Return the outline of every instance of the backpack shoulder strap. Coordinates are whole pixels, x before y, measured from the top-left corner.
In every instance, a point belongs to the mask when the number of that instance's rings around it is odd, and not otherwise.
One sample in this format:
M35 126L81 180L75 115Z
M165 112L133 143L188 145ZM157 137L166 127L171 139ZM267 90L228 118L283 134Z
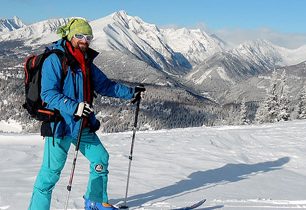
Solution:
M68 60L65 52L62 51L58 49L53 49L47 52L48 54L48 56L54 53L56 54L59 59L61 64L62 64L62 67L64 75L68 74L67 73L68 67Z
M62 72L61 83L61 87L63 87L65 78L68 72L68 67L69 67L68 63L68 59L66 55L66 53L61 50L57 49L50 49L52 50L47 50L47 52L44 52L48 54L47 57L52 54L55 53L59 59L62 67Z

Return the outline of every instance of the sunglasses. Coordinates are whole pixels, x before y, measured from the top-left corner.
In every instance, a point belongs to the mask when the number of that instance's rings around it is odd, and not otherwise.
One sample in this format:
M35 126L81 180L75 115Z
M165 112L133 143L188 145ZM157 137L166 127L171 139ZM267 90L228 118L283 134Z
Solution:
M91 35L77 34L75 34L74 37L78 39L88 41L86 42L91 42L93 40L93 36Z

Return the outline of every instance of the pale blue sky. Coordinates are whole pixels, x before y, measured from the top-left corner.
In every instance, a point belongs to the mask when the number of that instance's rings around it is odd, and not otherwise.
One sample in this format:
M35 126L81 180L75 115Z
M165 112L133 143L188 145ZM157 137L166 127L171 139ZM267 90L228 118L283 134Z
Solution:
M138 16L147 22L157 24L159 27L172 26L193 28L201 26L213 33L223 36L229 36L233 38L234 33L239 33L240 37L244 34L255 35L252 33L265 34L272 36L283 35L297 36L297 41L306 43L306 0L73 0L0 0L1 4L0 11L0 18L10 18L16 15L28 24L51 18L81 16L91 20L100 18L120 10L125 10L130 16ZM301 44L292 44L296 46ZM277 37L278 40L283 38Z

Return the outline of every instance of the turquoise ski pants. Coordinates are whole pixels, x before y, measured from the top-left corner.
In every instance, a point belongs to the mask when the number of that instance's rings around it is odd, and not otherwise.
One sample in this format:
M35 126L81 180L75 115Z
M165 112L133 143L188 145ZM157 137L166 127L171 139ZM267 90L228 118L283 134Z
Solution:
M69 137L62 138L64 139L56 138L54 140L55 145L52 144L53 138L48 136L45 140L44 152L42 165L35 182L31 200L29 210L49 210L50 208L52 191L60 177L61 171L64 167L67 157L68 151L72 142L75 146L77 140ZM89 132L89 129L84 129L82 133L80 145L80 152L90 161L90 172L87 190L85 197L95 202L108 202L107 190L108 172L108 165L109 155L96 134Z

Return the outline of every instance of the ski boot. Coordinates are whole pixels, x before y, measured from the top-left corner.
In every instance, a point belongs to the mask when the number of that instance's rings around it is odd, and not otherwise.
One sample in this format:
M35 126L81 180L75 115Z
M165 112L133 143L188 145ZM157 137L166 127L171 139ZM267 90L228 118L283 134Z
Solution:
M85 210L117 210L119 209L115 207L110 204L106 203L101 203L90 201L88 198L87 200L84 196L85 204Z

